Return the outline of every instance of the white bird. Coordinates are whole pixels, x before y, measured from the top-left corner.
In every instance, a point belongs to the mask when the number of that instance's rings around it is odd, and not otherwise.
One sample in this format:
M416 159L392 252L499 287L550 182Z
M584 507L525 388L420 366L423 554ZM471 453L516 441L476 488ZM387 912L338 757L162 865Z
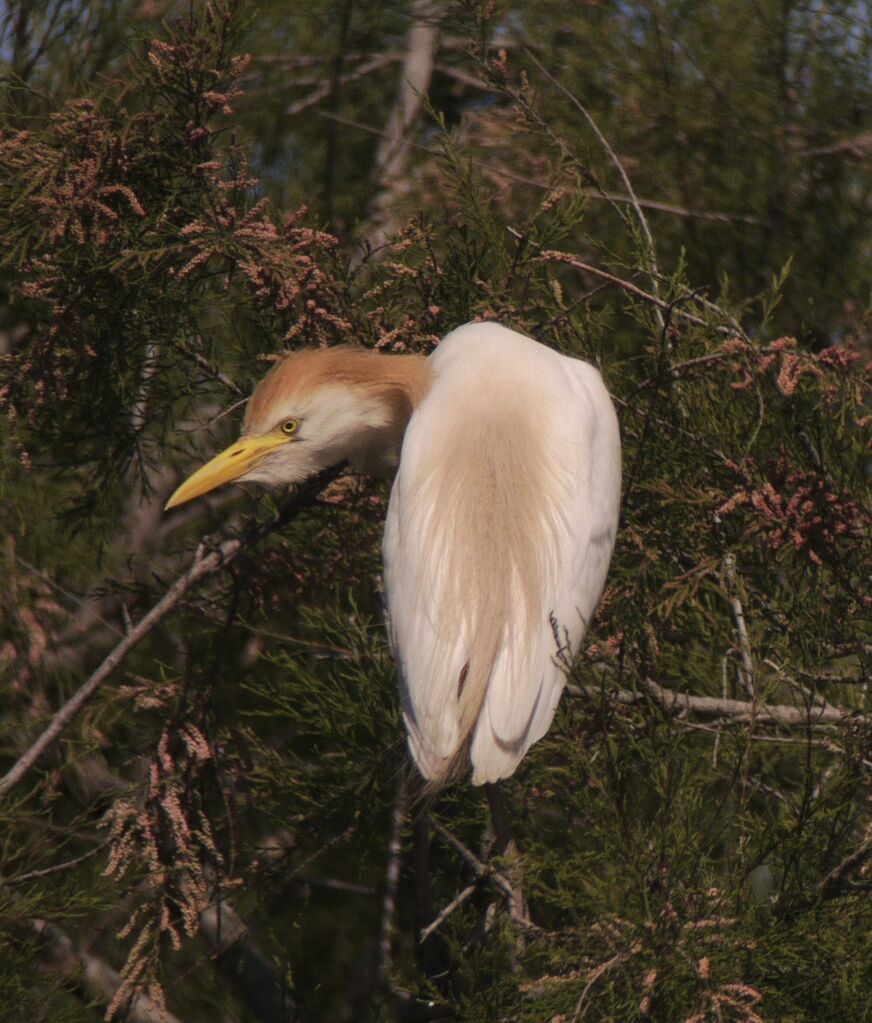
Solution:
M471 766L473 784L491 783L512 774L531 745L545 735L553 719L571 659L579 647L603 589L615 541L620 498L621 458L618 421L598 370L495 323L473 323L449 332L431 356L383 355L352 347L297 351L283 357L259 384L248 405L241 439L193 474L168 500L169 509L229 481L282 485L300 482L324 468L346 461L353 470L380 475L397 470L390 498L383 548L390 640L398 663L402 709L411 754L421 774L435 788Z

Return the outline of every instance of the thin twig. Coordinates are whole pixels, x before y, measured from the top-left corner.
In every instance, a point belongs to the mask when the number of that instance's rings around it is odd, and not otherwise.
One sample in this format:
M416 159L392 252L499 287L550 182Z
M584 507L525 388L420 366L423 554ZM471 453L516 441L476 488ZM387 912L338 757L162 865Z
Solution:
M41 869L31 871L13 876L7 879L0 878L0 885L8 885L17 884L37 878L46 876L73 868L97 855L109 845L111 839L106 839L79 856L65 862Z
M20 556L16 552L14 556L17 563L28 571L37 576L57 593L74 603L81 609L88 611L98 621L108 629L119 636L123 636L123 632L110 622L92 610L84 599L60 585L45 573Z
M655 245L646 219L626 171L603 133L592 116L578 98L547 70L531 50L525 50L526 54L547 80L551 82L573 105L583 116L618 172L641 227L645 240L647 251L647 271L651 280L653 293L658 296L658 285L659 271L657 265Z
M696 219L727 223L738 223L766 227L767 221L748 214L735 214L714 210L695 210L653 199L637 198L637 202L642 208L677 216L686 219ZM546 182L517 173L494 163L492 159L481 159L471 156L465 156L470 164L498 177L548 192L553 191L553 182ZM318 116L372 135L383 137L388 134L382 129L329 111L317 110ZM627 196L594 188L583 188L581 193L590 198L616 204L630 204L631 200ZM409 142L410 148L435 157L444 155L441 149L421 143Z
M856 850L843 859L817 886L817 895L822 899L830 899L842 894L846 891L849 874L858 868L862 867L868 860L872 859L872 832Z
M286 108L285 113L290 116L295 116L306 109L319 103L328 97L336 84L345 85L359 80L372 72L380 69L400 59L400 55L392 54L378 56L362 64L358 68L337 77L337 82L329 81L321 84L306 96L292 103Z
M391 827L388 845L388 857L382 902L379 949L378 982L381 989L386 990L389 984L393 966L393 940L396 910L396 905L402 855L402 831L405 820L408 801L406 777L402 774L397 788L391 818Z
M465 888L443 908L429 925L421 930L419 936L419 943L423 943L430 935L436 931L441 924L473 894L478 890L478 884L471 884Z
M738 596L735 572L735 557L729 553L724 560L724 565L726 580L729 588L728 599L730 603L739 639L739 643L741 663L739 669L739 675L744 689L751 699L755 707L757 694L754 684L754 674L747 628L745 620L743 606Z
M206 554L205 542L199 545L189 568L173 582L165 594L122 639L87 680L55 714L50 724L0 781L0 796L7 794L62 735L83 708L95 695L106 680L131 651L180 603L187 593L204 579L224 569L242 552L250 548L278 526L288 521L313 502L318 493L342 472L341 467L334 467L319 474L296 490L267 521L249 528L243 536L225 541Z
M587 1009L587 1000L591 991L600 978L615 966L620 964L631 958L641 950L643 944L637 940L630 948L617 954L594 969L591 973L575 1007L572 1023L579 1023L586 1013Z
M669 303L629 282L597 267L584 262L569 254L553 250L542 250L538 256L544 261L561 262L574 268L606 280L641 299L653 305L662 312L670 311L674 315L696 325L706 327L710 326L704 319L675 307L675 303ZM731 329L724 327L716 327L716 331L732 333Z
M507 878L493 868L483 863L454 835L436 820L430 820L434 829L472 868L477 877L491 879L505 896L514 922L530 931L541 932L541 928L534 924L528 919L513 911L517 903L517 896Z

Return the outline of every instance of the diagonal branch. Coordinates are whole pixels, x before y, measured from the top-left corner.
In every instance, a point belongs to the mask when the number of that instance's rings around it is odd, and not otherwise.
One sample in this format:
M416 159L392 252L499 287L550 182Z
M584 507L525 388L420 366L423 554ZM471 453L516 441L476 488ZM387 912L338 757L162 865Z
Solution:
M519 902L517 893L505 875L479 860L451 831L435 820L430 821L437 834L448 844L472 867L473 871L478 879L490 878L506 898L512 920L526 930L539 933L543 930L518 911Z
M577 269L610 282L620 287L629 293L653 305L662 312L669 311L680 318L699 326L708 327L708 323L701 318L677 308L655 295L647 292L632 283L582 261L571 255L554 250L542 250L539 255L543 261L552 261L564 263ZM726 328L715 328L719 330L726 330Z
M304 509L312 505L318 494L343 471L341 465L324 471L304 484L285 500L268 520L250 527L242 536L227 540L207 553L205 541L199 545L189 568L175 580L166 593L114 648L87 680L57 712L45 730L0 781L0 796L6 795L56 742L79 713L96 694L106 680L131 651L180 603L187 593L204 579L224 569L241 553L249 549L277 527L293 519Z
M376 154L374 179L375 191L370 209L369 222L362 233L370 250L378 250L384 246L397 226L399 200L407 185L406 176L413 147L411 135L429 90L439 45L440 25L444 12L441 0L413 0L411 7L411 23L406 37L405 50L398 91Z
M56 924L44 920L34 919L30 921L30 927L35 936L43 943L43 953L62 974L79 979L88 996L109 1004L118 992L121 980L116 970L74 940ZM182 1023L176 1016L157 1003L144 992L138 992L132 998L125 1018L131 1023Z
M547 80L561 92L583 116L599 142L616 168L622 181L630 203L637 216L645 241L647 268L653 293L657 296L659 271L657 265L654 241L646 218L643 212L630 180L622 163L590 113L577 97L549 72L532 51L527 49L526 54Z

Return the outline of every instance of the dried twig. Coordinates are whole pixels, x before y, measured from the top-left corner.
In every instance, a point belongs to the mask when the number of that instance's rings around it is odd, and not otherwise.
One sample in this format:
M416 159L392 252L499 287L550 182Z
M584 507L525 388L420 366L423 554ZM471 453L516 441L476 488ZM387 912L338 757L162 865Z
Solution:
M431 923L421 930L419 936L419 942L422 943L433 933L437 930L440 925L473 894L478 890L478 884L471 884L465 888L441 910Z
M572 1023L579 1023L586 1013L588 996L599 979L616 966L628 960L641 951L642 945L641 941L636 941L630 948L618 953L592 970L576 1005L572 1019Z
M574 268L606 280L639 298L653 305L662 312L668 311L673 315L698 326L709 327L708 323L702 318L675 307L674 303L669 303L629 282L597 267L593 266L578 259L570 254L552 250L542 250L539 255L545 261L561 262ZM716 327L719 332L732 333L732 329L725 327Z
M397 54L381 55L363 63L357 68L338 77L338 84L345 85L359 80L367 75L388 65L399 59ZM316 105L328 97L334 87L334 82L329 80L316 87L310 94L294 102L287 107L285 113L290 116L295 116L309 107Z
M7 879L0 878L0 885L7 885L16 884L68 870L94 857L103 851L110 844L110 839L106 839L81 855L72 859L52 866L15 875Z
M824 877L817 887L817 896L822 899L830 899L845 893L848 883L848 876L855 870L861 867L872 858L872 830L870 830L862 844L852 853L846 857Z

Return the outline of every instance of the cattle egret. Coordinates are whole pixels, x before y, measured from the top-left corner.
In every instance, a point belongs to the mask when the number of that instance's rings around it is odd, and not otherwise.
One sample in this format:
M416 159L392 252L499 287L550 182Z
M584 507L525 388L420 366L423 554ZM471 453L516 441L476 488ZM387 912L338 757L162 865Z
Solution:
M577 651L604 586L616 535L621 479L619 430L613 406L598 370L495 323L473 323L449 332L430 357L381 354L348 346L288 353L272 367L249 400L241 438L185 480L166 504L169 509L231 481L292 485L342 461L363 474L396 474L390 498L383 548L390 640L398 663L402 709L411 754L422 776L435 788L471 767L473 784L493 783L512 774L531 745L545 735L553 719L571 657Z

